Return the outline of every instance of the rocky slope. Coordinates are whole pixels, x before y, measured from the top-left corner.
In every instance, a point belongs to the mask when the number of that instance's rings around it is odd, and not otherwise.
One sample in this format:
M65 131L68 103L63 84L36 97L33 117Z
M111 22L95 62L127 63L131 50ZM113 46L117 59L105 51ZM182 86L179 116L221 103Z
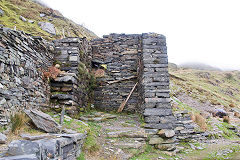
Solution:
M35 36L41 36L46 39L50 40L57 39L64 37L63 34L67 37L85 37L89 39L92 39L97 37L93 32L82 26L77 24L70 20L66 18L58 11L52 9L30 0L0 0L0 24L6 27L12 28L16 28L17 30L21 30L27 33L29 33Z

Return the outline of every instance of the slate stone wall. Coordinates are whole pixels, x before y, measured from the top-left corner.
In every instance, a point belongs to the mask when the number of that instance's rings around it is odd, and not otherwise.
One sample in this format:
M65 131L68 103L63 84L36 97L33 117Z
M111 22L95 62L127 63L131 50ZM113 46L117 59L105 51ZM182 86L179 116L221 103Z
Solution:
M97 79L99 83L99 87L95 91L95 107L106 110L114 110L116 111L121 104L127 97L131 90L138 80L137 81L138 70L139 56L141 53L141 35L133 34L129 35L123 34L110 34L112 35L105 36L101 39L96 39L92 41L93 55L93 62L95 63L104 64L108 67L105 70L105 75ZM136 111L137 107L136 107L139 103L138 89L136 88L126 105L124 109L126 111ZM132 79L115 82L113 81L125 79L125 78L133 77Z
M57 104L64 105L68 106L66 111L70 114L77 114L79 109L80 108L84 108L86 106L89 99L88 91L90 78L91 60L91 47L88 41L84 38L66 38L54 41L55 47L55 53L54 62L60 65L60 70L63 71L56 79L52 79L50 84L51 86L51 98L52 102L56 102ZM55 105L55 107L60 107L59 105Z
M27 107L34 108L47 105L48 101L48 85L43 79L43 71L52 65L53 55L52 51L54 50L53 44L46 41L39 37L30 36L24 33L25 32L11 30L7 28L0 28L0 125L6 125L9 120L11 112L16 112L18 109L29 108Z
M170 98L168 66L168 58L167 53L166 40L165 36L161 35L153 34L143 34L142 37L143 38L142 47L143 51L141 55L142 61L141 65L143 66L143 71L141 77L141 81L143 96L143 103L144 113L146 125L145 127L149 128L160 129L173 129L174 119L170 102Z

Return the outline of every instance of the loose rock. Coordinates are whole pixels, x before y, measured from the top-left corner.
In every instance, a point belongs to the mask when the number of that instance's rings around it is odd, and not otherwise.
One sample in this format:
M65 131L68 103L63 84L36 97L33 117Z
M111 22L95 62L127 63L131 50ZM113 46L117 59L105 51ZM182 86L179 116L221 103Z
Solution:
M25 112L33 122L38 128L45 131L45 132L52 133L56 133L60 131L60 127L58 123L56 122L55 121L51 116L40 111L34 110L25 110Z
M18 17L23 21L26 22L27 21L26 18L25 18L22 16Z
M55 27L52 23L48 22L39 22L38 24L42 30L43 30L53 35L56 35L56 32Z
M5 135L1 133L0 134L0 144L5 144L7 142L7 138L6 135Z

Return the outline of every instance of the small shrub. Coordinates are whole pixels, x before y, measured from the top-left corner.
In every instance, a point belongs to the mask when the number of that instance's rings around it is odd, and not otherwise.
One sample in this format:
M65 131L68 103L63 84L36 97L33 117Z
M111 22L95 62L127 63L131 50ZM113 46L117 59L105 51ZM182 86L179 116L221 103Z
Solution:
M223 118L223 122L230 123L230 119L229 116L224 116Z

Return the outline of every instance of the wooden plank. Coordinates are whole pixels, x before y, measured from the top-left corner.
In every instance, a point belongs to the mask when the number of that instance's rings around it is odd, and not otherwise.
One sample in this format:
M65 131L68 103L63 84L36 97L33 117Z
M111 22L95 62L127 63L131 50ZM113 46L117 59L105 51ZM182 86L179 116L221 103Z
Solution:
M117 83L118 82L131 79L136 78L138 77L136 76L131 76L129 77L117 80L106 82L109 84Z
M124 107L128 101L130 97L135 89L138 83L139 82L137 82L132 89L128 96L126 100L122 102L122 103L118 109L117 113L118 112L123 112L121 111L125 108Z

